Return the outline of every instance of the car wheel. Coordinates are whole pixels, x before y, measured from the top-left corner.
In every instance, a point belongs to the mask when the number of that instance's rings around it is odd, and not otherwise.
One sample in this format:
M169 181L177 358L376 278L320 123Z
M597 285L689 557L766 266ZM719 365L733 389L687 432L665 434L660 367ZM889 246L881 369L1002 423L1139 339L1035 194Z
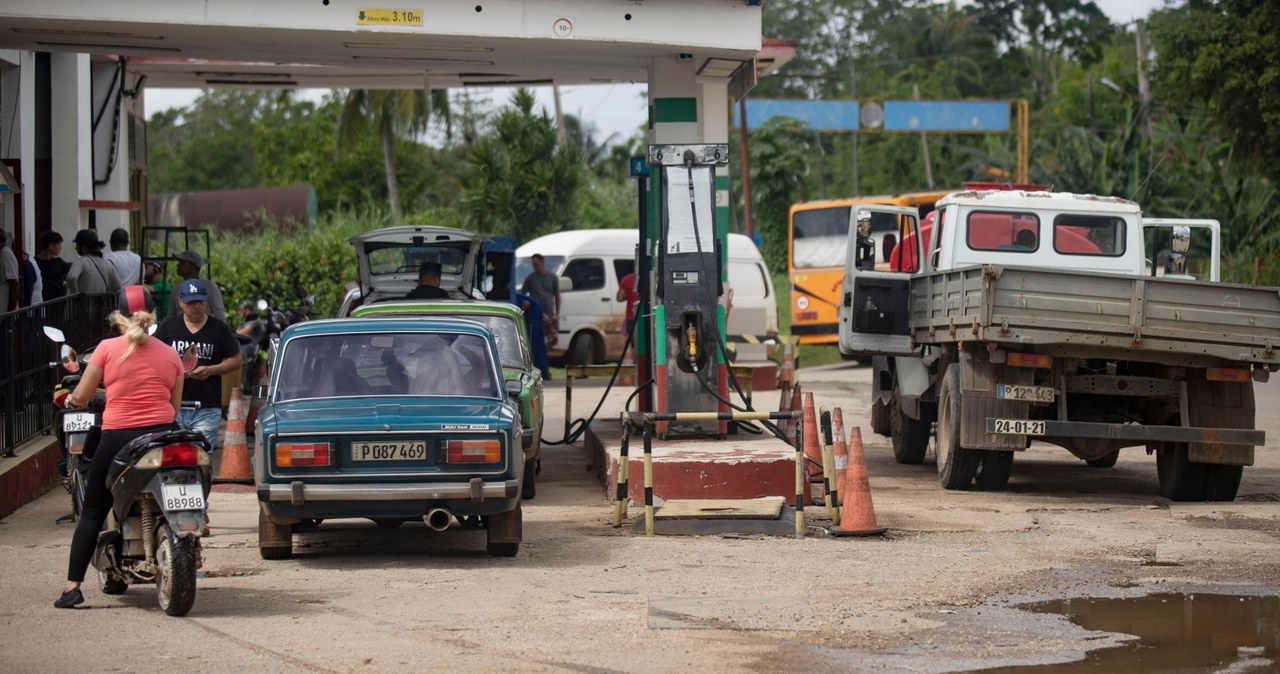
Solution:
M591 336L587 334L579 334L572 341L569 351L569 363L573 365L590 365L594 363L594 355L593 340Z
M259 532L259 547L261 559L270 560L281 560L290 558L292 554L292 529L290 525L276 523L267 516L265 509L260 507L258 528Z
M532 464L527 464L524 473L522 488L522 499L533 499L536 495L536 484L537 480L536 476L537 472Z
M486 550L491 556L500 557L514 557L518 552L522 536L522 509L518 501L516 506L513 510L498 514L488 516L486 527Z

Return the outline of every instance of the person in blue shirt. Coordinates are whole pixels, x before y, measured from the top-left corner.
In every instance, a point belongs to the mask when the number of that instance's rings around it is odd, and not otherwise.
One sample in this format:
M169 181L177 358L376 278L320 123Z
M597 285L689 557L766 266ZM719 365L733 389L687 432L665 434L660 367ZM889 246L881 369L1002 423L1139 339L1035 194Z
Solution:
M543 326L543 319L544 313L541 305L533 296L519 291L515 296L515 304L524 311L524 318L529 335L531 352L535 366L541 371L544 380L550 380L550 372Z

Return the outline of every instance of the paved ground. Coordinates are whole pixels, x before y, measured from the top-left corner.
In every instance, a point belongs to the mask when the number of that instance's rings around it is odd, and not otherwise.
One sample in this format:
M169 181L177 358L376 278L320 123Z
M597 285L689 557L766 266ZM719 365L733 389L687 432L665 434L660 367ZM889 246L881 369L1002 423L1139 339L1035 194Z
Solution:
M1280 382L1259 387L1259 421L1270 439L1233 504L1172 505L1157 494L1154 458L1126 449L1115 469L1090 469L1061 450L1037 446L1018 459L1009 491L1003 493L945 492L938 487L931 456L921 467L894 464L886 439L865 431L873 496L887 538L870 540L723 535L648 538L610 527L612 510L580 447L548 448L537 499L525 503L525 541L516 559L488 558L480 531L432 532L420 523L389 532L361 522L302 535L294 560L268 563L256 551L256 504L251 493L217 492L212 501L213 530L195 609L187 619L166 618L155 606L153 588L140 586L117 598L87 589L87 609L66 612L50 608L63 579L71 525L53 523L68 508L65 494L54 491L0 522L0 666L5 672L150 669L220 671L387 671L391 670L641 672L730 671L956 671L1013 663L1071 659L1114 638L1086 632L1063 621L1010 608L1020 602L1054 597L1123 596L1175 589L1280 595ZM868 368L834 366L800 372L823 405L844 407L847 425L866 419ZM548 405L549 436L560 435L561 393L553 388ZM574 392L579 412L600 388L579 385Z

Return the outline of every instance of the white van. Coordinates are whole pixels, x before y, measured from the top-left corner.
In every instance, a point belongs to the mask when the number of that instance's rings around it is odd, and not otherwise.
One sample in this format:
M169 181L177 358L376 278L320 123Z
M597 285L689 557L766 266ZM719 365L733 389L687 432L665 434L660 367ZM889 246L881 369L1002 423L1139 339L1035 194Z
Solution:
M538 252L543 255L548 269L561 277L561 309L558 345L547 350L550 358L566 357L568 363L583 364L620 359L625 342L622 327L625 316L625 304L616 300L619 281L634 270L638 231L633 229L567 230L543 236L517 248L515 278L520 286L532 270L531 256ZM733 293L732 306L726 328L730 340L739 335L770 337L777 335L777 302L770 276L759 252L748 237L730 233L728 284Z

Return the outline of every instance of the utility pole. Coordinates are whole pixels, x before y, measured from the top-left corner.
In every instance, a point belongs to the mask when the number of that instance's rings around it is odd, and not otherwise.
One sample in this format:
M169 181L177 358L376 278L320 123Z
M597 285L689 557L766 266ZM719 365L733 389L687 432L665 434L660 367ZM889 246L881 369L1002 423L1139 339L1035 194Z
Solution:
M1149 156L1153 151L1152 140L1152 133L1149 108L1150 100L1150 92L1147 69L1147 55L1145 35L1145 26L1143 20L1136 20L1137 73L1140 104L1141 130L1144 140L1148 145Z
M852 135L852 180L853 192L852 196L856 197L860 195L859 182L859 174L858 151L859 132L855 130ZM849 76L850 98L856 101L856 75L854 57L850 56Z
M557 144L562 148L567 145L567 135L564 123L561 106L560 88L559 85L553 85L553 96L556 120L556 126Z
M927 133L922 131L920 134L923 152L923 157L926 179L928 189L933 190L935 186L931 163L930 151L927 139ZM913 98L918 101L920 97L918 83L913 84Z

